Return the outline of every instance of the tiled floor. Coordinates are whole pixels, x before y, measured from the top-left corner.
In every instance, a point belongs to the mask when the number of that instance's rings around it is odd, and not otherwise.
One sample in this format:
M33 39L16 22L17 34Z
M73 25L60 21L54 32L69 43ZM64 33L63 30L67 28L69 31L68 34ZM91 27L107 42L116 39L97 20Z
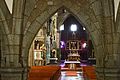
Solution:
M60 64L62 72L61 70L61 76L59 80L88 80L88 78L84 76L83 77L83 73L81 69L75 72L78 74L75 76L71 75L73 76L66 75L66 72L69 70L63 69L65 65L64 62ZM91 64L81 63L80 66L87 66ZM95 80L95 79L94 78L94 80Z
M83 77L82 72L78 71L76 71L77 75L75 76L66 76L66 71L61 71L61 76L59 80L85 80Z
M66 75L66 71L61 71L61 76L59 80L85 80L83 76L82 71L76 71L77 75L75 76L68 76ZM63 63L59 65L61 66L62 69L65 65L64 63ZM82 66L86 66L86 64L81 64Z

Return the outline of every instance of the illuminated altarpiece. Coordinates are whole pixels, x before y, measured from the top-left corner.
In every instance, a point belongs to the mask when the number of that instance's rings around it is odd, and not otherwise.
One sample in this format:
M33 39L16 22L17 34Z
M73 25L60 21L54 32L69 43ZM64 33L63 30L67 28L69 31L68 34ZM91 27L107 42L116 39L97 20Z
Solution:
M67 67L71 69L75 69L79 67L80 67L80 58L79 51L81 47L81 42L78 40L69 40L68 42L67 40L66 49L68 51L68 55L66 60L65 61L65 67Z

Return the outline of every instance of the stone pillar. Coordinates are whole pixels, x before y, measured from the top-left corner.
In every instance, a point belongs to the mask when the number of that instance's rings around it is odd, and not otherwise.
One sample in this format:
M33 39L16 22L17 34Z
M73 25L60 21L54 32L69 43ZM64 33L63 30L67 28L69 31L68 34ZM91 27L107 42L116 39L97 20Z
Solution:
M27 72L28 72L27 68L12 68L8 67L10 68L0 68L1 76L1 80L27 80Z
M10 44L13 49L12 54L11 52L11 56L14 56L12 57L14 62L14 64L13 62L14 66L18 67L16 66L20 66L19 61L20 63L20 58L22 53L21 49L22 43L22 39L23 35L22 31L23 27L23 18L24 6L23 6L25 2L24 0L17 1L15 0L13 2L13 23L11 35L12 37L12 44Z
M2 43L1 38L2 36L0 32L0 68L1 66L1 57L2 59L1 55L2 53L1 54L2 50L1 52Z
M114 45L115 36L117 35L114 35L115 31L114 18L113 18L114 16L113 9L114 11L113 6L113 0L102 0L101 3L102 7L101 16L102 18L101 23L102 31L101 29L102 34L101 35L103 36L102 43L102 48L104 49L99 49L97 52L98 56L97 59L96 72L97 76L97 80L119 80L120 78L120 74L119 57L118 59L119 55L117 53L116 55L115 48L118 48L114 46L115 44ZM98 58L99 56L99 60Z
M103 67L96 67L97 80L119 80L120 78L120 67L111 67L107 68Z
M11 18L12 22L11 20L12 23L10 23L11 27L11 31L8 36L9 39L5 41L7 42L8 40L9 42L9 44L7 44L7 48L8 47L10 51L5 52L6 56L5 60L6 64L6 65L1 67L0 70L1 80L27 80L27 71L28 73L27 69L28 69L27 67L23 67L20 63L20 58L22 53L21 49L22 41L23 34L22 36L23 19L24 5L25 1L24 3L25 0L14 0L13 3L13 7L12 20ZM7 39L6 37L5 39Z
M47 48L46 59L47 59L46 62L47 64L50 63L50 36L48 35L46 39L46 44Z
M96 49L95 53L96 55L96 68L97 80L119 80L120 78L120 62L119 64L120 58L120 54L115 51L115 47L116 49L117 47L114 43L110 43L112 42L112 37L110 37L112 34L107 34L109 35L104 34L105 35L103 40L101 39L103 43L102 44L104 45L100 45L95 47ZM108 37L109 36L109 39Z
M102 39L103 45L99 46L97 46L97 50L96 55L97 53L96 60L96 68L97 80L119 80L120 78L120 65L119 60L120 62L120 56L118 52L118 55L115 51L115 48L117 48L117 46L115 47L113 42L112 44L112 34L103 34L105 35L103 41Z

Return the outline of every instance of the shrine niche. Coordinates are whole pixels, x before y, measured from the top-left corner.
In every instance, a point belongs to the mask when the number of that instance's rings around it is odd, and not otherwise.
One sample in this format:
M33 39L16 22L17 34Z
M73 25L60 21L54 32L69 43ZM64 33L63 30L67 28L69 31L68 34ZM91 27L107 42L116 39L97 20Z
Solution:
M58 59L57 57L57 53L56 49L52 49L50 57L50 63L57 63Z
M44 44L42 44L39 48L40 43L37 47L38 48L34 50L34 64L37 66L45 65L46 63L46 48Z
M43 41L35 40L34 43L34 49L40 49L40 48L44 42Z

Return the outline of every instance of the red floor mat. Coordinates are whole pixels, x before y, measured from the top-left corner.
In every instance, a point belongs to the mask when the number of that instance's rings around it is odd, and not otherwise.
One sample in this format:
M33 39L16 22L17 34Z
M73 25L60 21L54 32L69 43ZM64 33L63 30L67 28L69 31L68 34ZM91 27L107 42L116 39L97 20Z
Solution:
M75 71L66 71L66 74L64 75L69 76L77 76L77 72Z

